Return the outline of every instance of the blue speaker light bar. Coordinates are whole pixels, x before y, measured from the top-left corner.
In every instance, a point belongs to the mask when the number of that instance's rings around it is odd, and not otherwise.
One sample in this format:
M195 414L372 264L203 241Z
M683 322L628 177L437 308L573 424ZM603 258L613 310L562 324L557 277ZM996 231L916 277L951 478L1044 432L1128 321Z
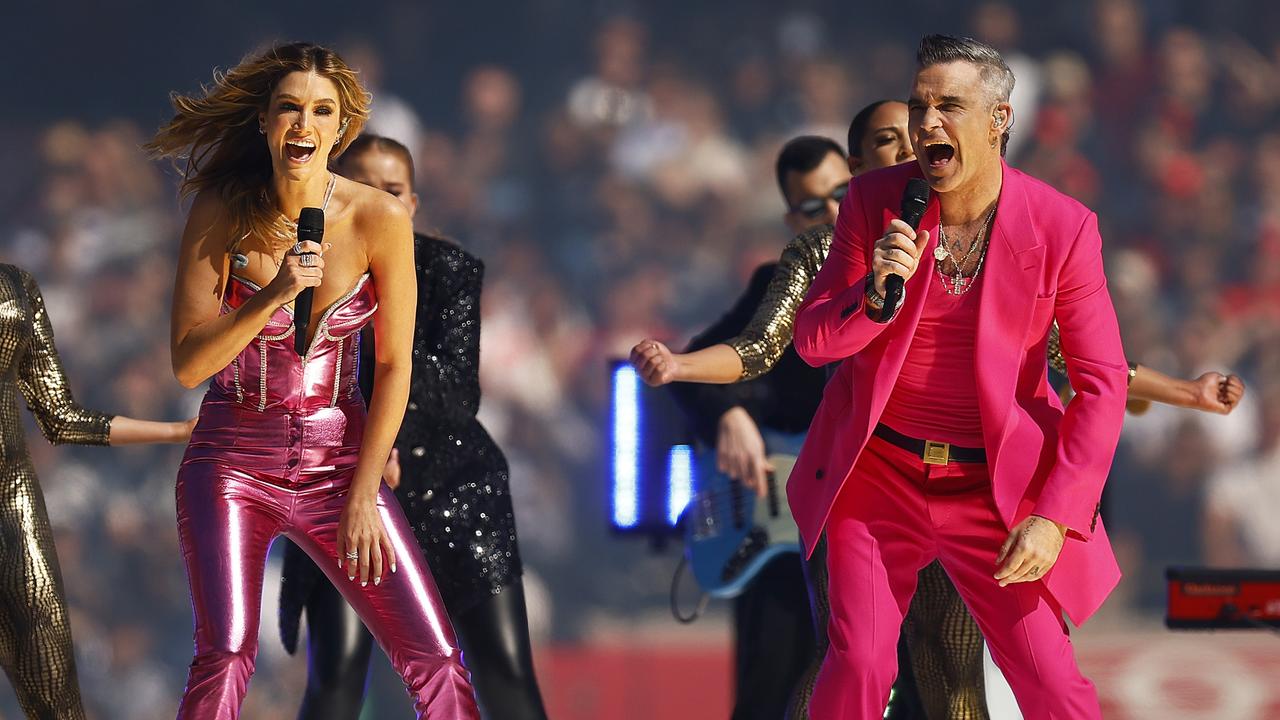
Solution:
M677 523L680 515L690 501L693 488L693 451L689 445L682 444L670 447L668 459L667 519L669 524L673 526Z
M612 514L614 526L620 529L634 528L639 521L640 493L639 479L640 473L641 414L640 381L634 368L627 364L620 364L613 371L613 420L612 425L613 461Z

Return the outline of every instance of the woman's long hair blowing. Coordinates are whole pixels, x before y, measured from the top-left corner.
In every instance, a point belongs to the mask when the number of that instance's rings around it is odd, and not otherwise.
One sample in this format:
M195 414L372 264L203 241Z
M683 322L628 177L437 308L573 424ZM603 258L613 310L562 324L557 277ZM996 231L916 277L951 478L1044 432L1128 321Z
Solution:
M215 70L213 83L195 95L171 94L175 115L145 147L153 156L172 158L182 172L181 192L184 197L202 191L216 191L225 204L233 233L229 248L233 250L249 234L267 240L286 232L285 220L273 204L267 190L272 171L270 151L259 132L258 116L266 110L272 94L280 80L292 72L313 72L332 81L338 89L339 112L346 129L327 159L337 158L358 135L369 114L370 97L353 71L333 50L314 44L300 42L278 45L260 54L249 57L227 72Z

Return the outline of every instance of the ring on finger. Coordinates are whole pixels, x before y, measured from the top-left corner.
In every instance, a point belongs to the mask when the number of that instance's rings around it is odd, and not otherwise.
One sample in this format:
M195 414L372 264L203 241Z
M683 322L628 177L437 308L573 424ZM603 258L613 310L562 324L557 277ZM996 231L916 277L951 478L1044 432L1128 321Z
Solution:
M357 561L359 556L358 551L350 551L345 553L345 559L353 561Z
M302 253L299 258L299 264L303 267L312 267L315 265L316 255L313 253Z
M296 242L290 250L291 253L297 255L303 255L304 251L302 248L302 242Z

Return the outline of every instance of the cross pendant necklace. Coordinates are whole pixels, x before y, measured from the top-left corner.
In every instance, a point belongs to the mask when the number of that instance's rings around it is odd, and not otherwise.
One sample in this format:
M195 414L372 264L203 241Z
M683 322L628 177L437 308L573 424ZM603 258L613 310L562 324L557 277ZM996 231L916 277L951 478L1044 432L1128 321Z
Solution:
M956 259L944 230L940 222L938 230L939 239L934 251L934 256L937 261L935 267L945 292L951 295L961 295L967 293L981 270L989 243L983 241L985 235L988 241L990 226L995 210L994 205L973 240L963 258ZM964 277L963 268L980 244L982 249L971 277ZM942 263L949 258L955 266L954 274L943 272Z

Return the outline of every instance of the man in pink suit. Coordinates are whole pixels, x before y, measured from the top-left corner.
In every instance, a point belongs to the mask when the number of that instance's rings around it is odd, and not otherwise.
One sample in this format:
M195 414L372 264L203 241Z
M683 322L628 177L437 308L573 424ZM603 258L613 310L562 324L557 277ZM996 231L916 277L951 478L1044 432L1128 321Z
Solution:
M842 205L830 254L797 315L793 346L812 365L843 361L830 383L788 485L789 502L810 552L825 528L829 545L831 646L811 705L814 720L881 717L896 670L895 642L921 567L938 557L968 604L1028 720L1100 718L1096 691L1076 665L1063 614L1078 624L1093 614L1120 578L1097 508L1122 424L1128 371L1104 274L1096 216L1081 204L1004 164L1001 151L1012 122L1012 73L996 50L973 40L930 35L921 42L911 96L909 130L918 161L855 178ZM1049 331L1056 317L1075 398L1065 412L1048 383L1044 360ZM933 192L917 234L897 216L908 180L924 177ZM905 291L895 306L885 307L886 277L905 278Z

